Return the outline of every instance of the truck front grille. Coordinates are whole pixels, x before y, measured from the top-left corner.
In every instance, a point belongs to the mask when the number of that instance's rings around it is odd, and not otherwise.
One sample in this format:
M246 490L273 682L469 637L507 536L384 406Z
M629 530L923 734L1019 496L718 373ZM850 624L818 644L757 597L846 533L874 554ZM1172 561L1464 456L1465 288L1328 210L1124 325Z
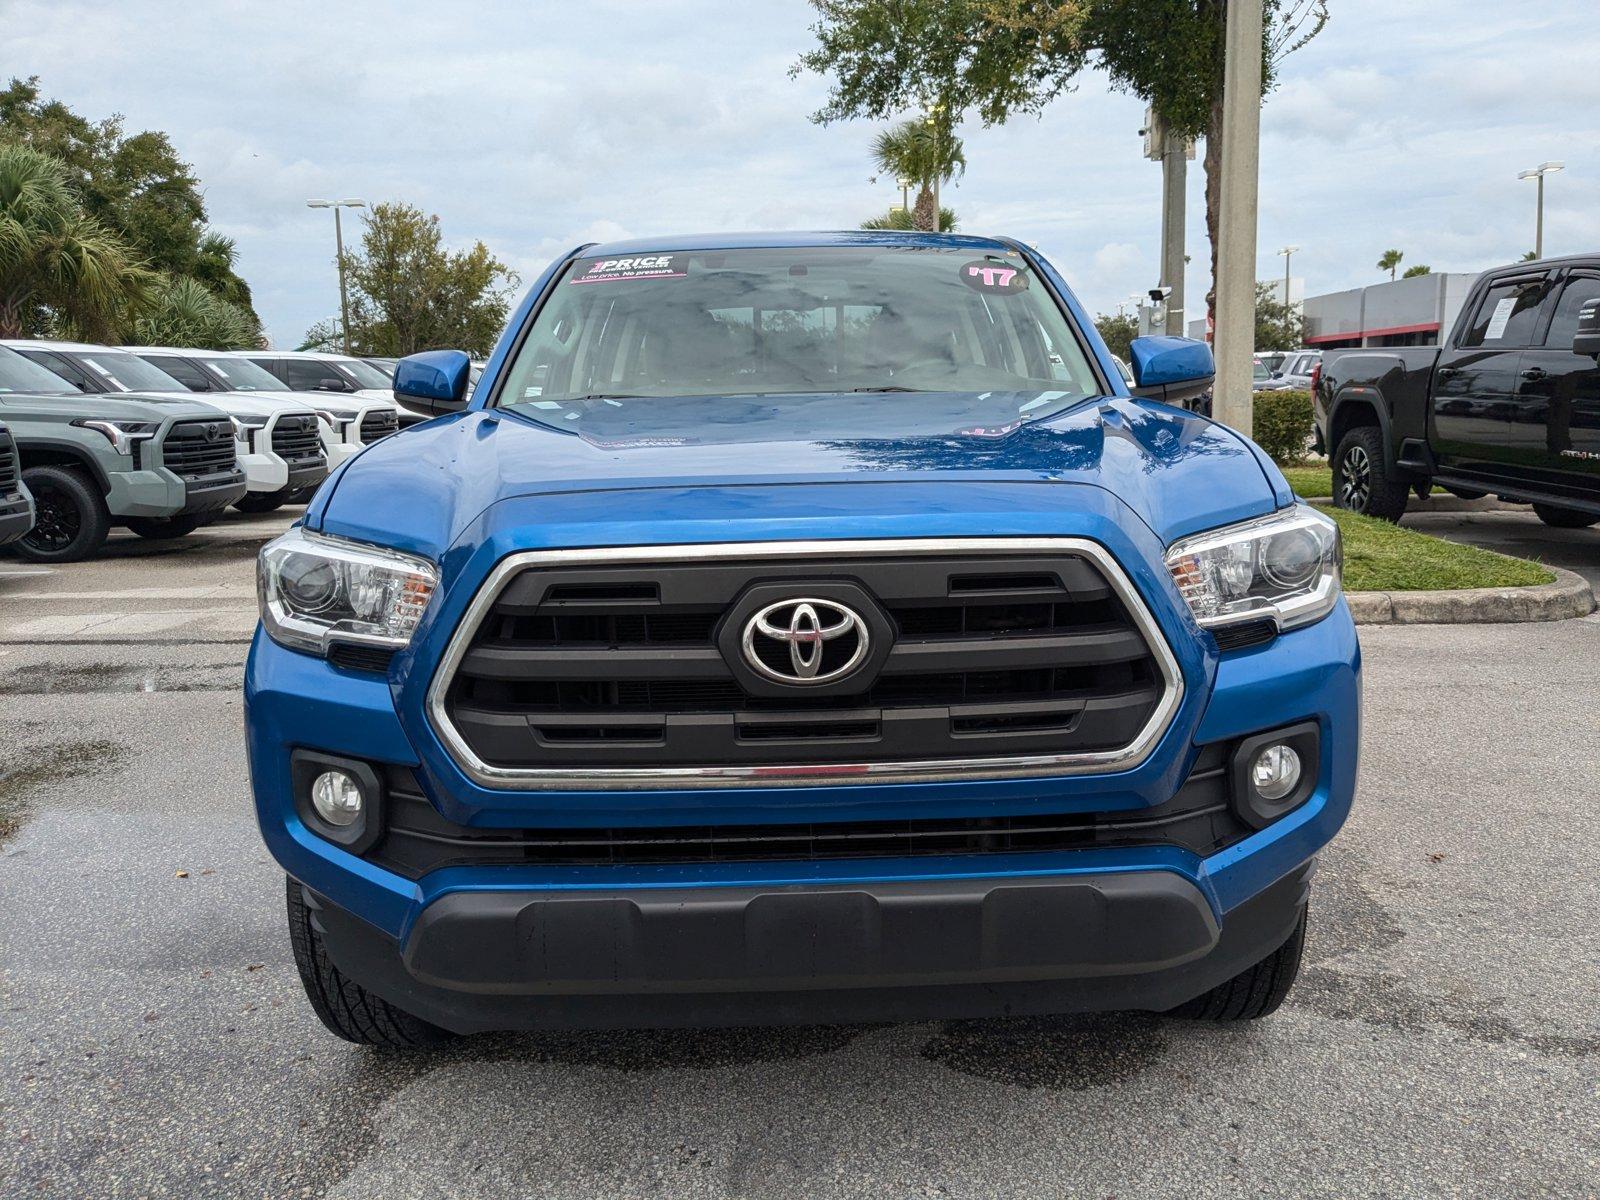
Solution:
M883 776L1066 773L1076 761L1122 767L1176 701L1177 673L1164 644L1120 573L1098 548L1019 553L950 553L927 549L896 555L864 543L821 561L753 557L584 566L530 562L508 571L459 633L435 687L434 714L465 764L514 787L520 775L546 775L540 786L593 786L640 777L631 786L696 786L696 776L759 778L761 783L851 782L850 772ZM857 597L876 652L858 676L837 687L765 683L753 676L739 636L760 601L815 595ZM758 656L787 671L787 644L762 641ZM676 780L645 778L664 769Z
M316 416L301 416L281 416L273 427L271 442L273 452L287 462L298 463L322 458L322 449Z
M399 427L399 418L396 410L368 412L361 420L360 435L363 444L369 444L397 431Z
M0 427L0 497L8 497L20 493L19 485L20 475L19 461L14 440L8 430Z
M169 430L162 444L162 462L169 470L186 479L234 471L237 461L232 423L224 416L213 419L175 423Z
M1177 796L1156 808L1117 812L790 824L550 829L485 829L456 825L439 815L408 768L389 767L386 780L387 818L384 837L366 856L377 865L412 879L448 865L609 865L981 855L1174 845L1206 858L1252 832L1230 808L1225 745L1206 746Z

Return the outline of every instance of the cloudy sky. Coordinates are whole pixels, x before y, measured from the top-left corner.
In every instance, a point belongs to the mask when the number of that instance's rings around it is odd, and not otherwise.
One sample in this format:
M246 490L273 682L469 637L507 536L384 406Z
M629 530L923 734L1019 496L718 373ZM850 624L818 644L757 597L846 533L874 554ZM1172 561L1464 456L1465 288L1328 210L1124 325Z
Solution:
M0 0L0 71L41 77L45 92L90 117L122 112L130 129L166 129L202 179L213 225L239 242L243 272L276 344L294 345L308 326L338 309L329 213L303 207L314 195L408 200L440 215L449 242L482 240L530 281L550 257L583 240L695 230L850 227L890 204L892 186L869 181L872 123L820 128L807 120L825 95L824 80L787 75L809 38L810 8L800 0L589 0L585 3L248 0ZM1289 59L1263 113L1260 276L1280 273L1279 246L1299 244L1294 270L1313 294L1375 280L1377 256L1390 246L1435 269L1472 271L1515 258L1533 245L1534 187L1515 173L1549 158L1568 164L1548 185L1546 252L1600 249L1600 26L1592 0L1487 5L1478 0L1329 0L1334 19L1319 39ZM1005 233L1036 244L1062 267L1092 311L1105 311L1156 282L1160 167L1141 158L1142 106L1090 75L1044 116L995 129L966 128L968 175L946 195L967 231ZM1199 163L1190 175L1191 314L1199 311L1206 259Z

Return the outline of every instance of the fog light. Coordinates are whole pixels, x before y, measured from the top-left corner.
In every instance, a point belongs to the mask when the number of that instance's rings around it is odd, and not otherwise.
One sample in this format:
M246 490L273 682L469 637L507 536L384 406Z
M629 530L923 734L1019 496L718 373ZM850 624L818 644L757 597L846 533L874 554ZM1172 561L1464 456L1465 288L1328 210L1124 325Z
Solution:
M1262 749L1254 759L1251 768L1251 783L1256 792L1264 799L1274 801L1281 799L1294 791L1301 777L1301 763L1299 754L1290 746L1278 742Z
M341 770L330 770L317 775L311 789L311 798L317 814L331 825L343 828L350 825L360 817L363 805L363 795L358 782L349 774Z

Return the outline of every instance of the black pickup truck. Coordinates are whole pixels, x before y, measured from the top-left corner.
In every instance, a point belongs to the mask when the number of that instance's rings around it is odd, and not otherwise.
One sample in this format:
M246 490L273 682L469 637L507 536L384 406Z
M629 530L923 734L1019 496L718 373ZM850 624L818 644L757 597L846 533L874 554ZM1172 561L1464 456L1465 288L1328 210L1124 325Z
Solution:
M1578 529L1600 521L1600 254L1514 264L1485 272L1475 284L1443 347L1385 347L1329 352L1312 386L1317 448L1330 454L1334 471L1334 499L1337 506L1395 521L1404 513L1409 495L1436 484L1469 499L1491 494L1510 501L1529 503L1545 524Z

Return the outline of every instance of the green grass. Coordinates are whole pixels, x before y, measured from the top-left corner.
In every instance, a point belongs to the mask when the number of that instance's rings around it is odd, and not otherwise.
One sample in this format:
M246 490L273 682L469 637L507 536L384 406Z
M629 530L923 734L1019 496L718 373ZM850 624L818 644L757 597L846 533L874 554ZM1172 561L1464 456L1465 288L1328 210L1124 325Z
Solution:
M1332 476L1331 467L1326 464L1312 466L1283 468L1283 472L1291 488L1297 495L1310 499L1332 496Z
M1351 591L1409 591L1540 585L1554 581L1554 575L1540 564L1440 539L1382 521L1323 505L1323 509L1339 524L1344 540L1344 586Z

